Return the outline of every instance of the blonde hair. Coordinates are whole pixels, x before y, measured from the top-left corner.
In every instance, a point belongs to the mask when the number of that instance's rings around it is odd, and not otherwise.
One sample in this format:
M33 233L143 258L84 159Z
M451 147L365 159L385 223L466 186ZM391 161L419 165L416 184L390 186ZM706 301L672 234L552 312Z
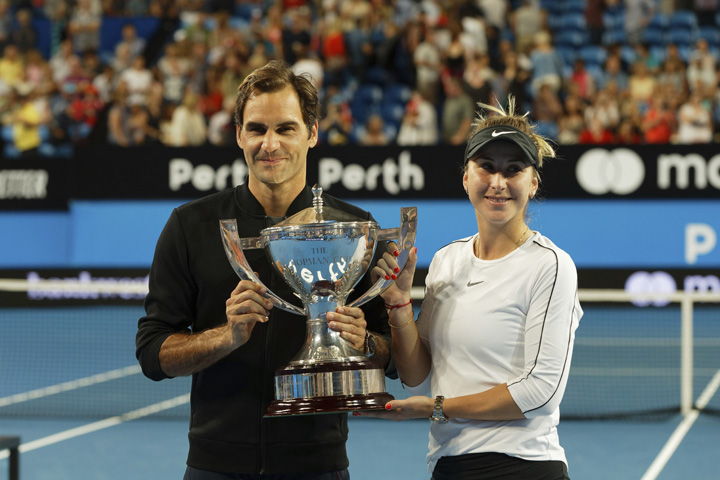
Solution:
M556 157L556 152L547 139L537 133L535 125L531 124L528 117L529 111L522 115L516 114L516 103L515 99L512 95L508 95L507 108L504 108L496 98L497 106L477 102L478 110L471 126L471 131L469 132L468 139L484 128L502 125L507 125L515 128L527 134L538 149L538 161L537 170L543 166L543 160L545 157L552 158ZM482 111L489 111L489 114L484 115Z

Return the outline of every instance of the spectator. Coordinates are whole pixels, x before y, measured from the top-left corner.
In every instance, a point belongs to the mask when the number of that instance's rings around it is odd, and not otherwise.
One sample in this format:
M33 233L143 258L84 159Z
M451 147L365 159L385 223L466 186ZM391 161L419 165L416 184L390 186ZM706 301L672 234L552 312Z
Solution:
M538 94L533 101L533 106L534 118L537 124L537 130L540 135L547 138L556 138L558 133L558 124L563 113L563 106L557 93L553 90L549 84L542 84Z
M223 102L222 108L211 116L208 123L208 140L211 145L223 147L236 145L236 131L233 117L235 106L235 99L231 97L227 97Z
M41 53L35 49L31 49L25 54L24 80L30 83L36 91L39 86L43 83L45 77L48 73L49 67L43 58Z
M441 137L442 141L453 145L460 145L466 142L474 116L474 104L471 98L467 94L463 92L460 80L456 78L449 77L445 83L445 92L446 98L443 104L441 122Z
M477 0L477 4L480 8L482 12L481 16L485 19L485 28L488 44L488 51L491 55L495 55L498 50L498 46L502 36L507 27L507 19L509 12L508 0Z
M660 71L657 76L657 81L659 85L664 85L668 86L675 91L677 95L686 96L688 91L688 81L686 69L684 64L680 59L670 57L664 60L661 67Z
M686 102L682 104L678 112L677 119L678 126L677 133L676 142L680 144L690 144L711 143L713 135L713 126L712 117L709 108L703 103L701 95L696 92L692 92Z
M100 44L100 36L101 18L102 12L99 0L78 0L71 12L68 29L75 53L81 54L88 50L99 50Z
M561 144L575 144L579 143L580 135L585 127L584 113L583 109L584 103L577 95L569 95L565 98L564 105L564 110L562 115L558 122L558 130L557 141Z
M355 27L349 30L344 30L344 39L348 55L349 69L350 73L361 83L365 81L366 72L371 64L374 60L374 52L368 16L356 20Z
M207 84L207 88L203 90L203 92L198 95L199 99L199 109L207 120L216 113L223 109L223 103L225 98L222 91L219 76L214 68L208 72L206 84ZM193 89L188 88L191 92L196 93Z
M405 108L405 112L402 120L397 138L397 143L402 146L423 145L433 145L437 143L438 139L438 129L437 116L435 108L430 102L425 99L419 91L414 90Z
M10 35L12 28L12 22L11 5L9 0L0 0L0 49L4 50L4 48L9 41Z
M462 28L461 24L453 23L450 27L451 36L450 43L444 53L444 65L448 74L456 77L461 78L466 70L466 65L470 57L470 53L461 38Z
M313 85L318 91L322 91L324 80L324 65L318 58L316 53L311 51L307 47L300 44L295 44L294 47L296 48L297 60L291 67L293 71L296 75L308 75Z
M133 146L140 146L144 145L156 137L156 133L152 129L149 122L149 116L146 107L139 104L135 103L129 105L129 110L127 116L127 124L128 134Z
M130 134L129 119L129 106L127 101L129 94L126 84L121 82L118 85L114 93L113 100L108 112L108 125L107 140L109 144L124 147L129 147L134 145L134 140Z
M246 65L238 54L234 52L229 52L225 58L223 64L223 69L221 75L221 86L224 97L236 95L237 87L242 82L245 77L245 69Z
M74 143L79 143L85 140L90 134L98 122L98 118L104 107L104 102L100 99L98 90L91 84L87 84L82 92L74 97L73 101L69 105L68 115L73 122L72 128L69 131L70 140Z
M326 102L327 108L326 114L319 122L319 131L322 135L322 138L327 145L335 146L346 145L350 143L353 130L353 121L349 106L338 97L332 97Z
M589 34L588 38L591 45L601 45L602 41L602 35L605 30L603 18L606 6L606 0L587 0L586 3L584 13L585 21Z
M490 58L488 54L482 55L474 55L468 62L462 76L462 83L464 91L470 96L474 104L481 103L490 104L493 91L492 85L496 82L497 74L490 67Z
M158 60L157 67L163 87L164 97L165 101L178 105L182 102L183 94L187 85L190 66L186 59L180 55L180 51L179 46L175 43L169 43L165 48L165 55ZM227 92L223 89L223 96ZM232 53L228 58L233 57Z
M15 87L15 91L17 95L17 103L18 107L12 117L12 132L13 144L20 157L36 157L39 153L39 148L42 142L41 133L41 127L45 122L46 117L45 112L41 111L36 104L32 85L25 83L18 83Z
M117 83L117 75L114 69L111 65L104 65L101 72L92 80L92 84L98 92L100 99L107 104L111 102L113 96L113 92Z
M627 39L630 44L636 44L642 41L643 33L650 20L654 17L656 6L654 0L624 0L624 5L623 24Z
M282 30L282 52L284 56L284 60L291 65L297 61L297 50L292 46L296 43L302 46L309 48L311 43L310 22L308 7L295 8L288 13L289 21L289 25Z
M598 118L592 117L587 124L585 129L580 133L579 143L587 145L604 145L611 144L615 142L613 134L609 129L605 128Z
M433 103L437 102L441 82L442 62L441 52L437 46L435 39L436 35L434 29L428 29L427 33L415 49L413 55L413 61L416 72L416 87L421 93L426 98Z
M119 74L118 81L126 84L128 88L129 96L127 100L129 105L139 104L143 105L146 104L148 92L152 84L153 78L152 73L145 66L145 58L142 56L135 56L132 61L132 66Z
M192 146L200 146L206 143L207 139L207 124L205 119L198 107L198 97L193 91L186 90L182 103L173 112L169 128L168 137L164 139L165 144L169 146L179 147Z
M650 144L665 144L670 142L671 137L674 127L674 113L667 108L666 101L661 95L653 95L651 99L650 105L643 117L642 128L644 142Z
M37 48L37 35L32 24L32 12L28 9L22 9L17 11L16 16L17 26L11 30L10 36L10 40L18 49L20 53L25 54L30 50Z
M616 142L617 144L630 145L636 145L641 143L641 137L639 133L638 129L632 121L628 119L623 119L617 129Z
M190 52L188 56L179 58L180 61L186 64L187 73L185 82L194 93L201 94L207 87L207 80L210 69L208 49L206 43L195 41L190 46Z
M131 23L126 23L121 30L121 40L115 45L115 55L118 56L118 49L128 47L130 59L135 57L143 54L145 47L147 41L143 38L138 36L136 27Z
M648 104L656 88L657 80L648 71L646 64L641 61L633 63L633 70L628 82L629 96L631 101L644 105Z
M687 72L687 78L689 87L691 91L701 93L710 88L716 88L718 84L715 66L715 60L709 49L707 41L701 38L697 40L695 48L690 55L690 60Z
M530 79L530 63L528 58L527 62L528 66L524 68L520 61L520 56L513 50L507 50L503 58L502 70L497 78L496 84L494 90L496 98L507 98L509 95L515 98L519 110L527 111L529 107L528 97L527 93L529 89L528 86Z
M77 58L73 51L72 40L66 39L60 43L58 50L51 57L49 61L53 74L53 80L58 84L62 82L65 77L69 75L70 71L70 59L74 57Z
M510 14L510 23L515 39L515 48L517 53L523 54L531 50L535 42L536 35L542 31L546 25L546 11L540 8L537 2L530 0L523 0L521 5Z
M633 63L642 62L646 67L648 71L652 74L656 73L659 69L661 64L661 60L655 52L650 50L647 44L639 42L634 44L633 43L634 57Z
M628 89L628 76L622 67L622 62L619 55L609 55L605 61L604 68L600 74L597 89L603 89L611 82L615 83L619 89L624 90Z
M564 64L562 58L557 52L552 44L550 34L546 31L541 31L535 35L535 40L534 47L530 54L530 59L532 63L532 74L531 85L533 94L538 95L541 85L547 84L555 94L560 90L562 84Z
M360 145L371 146L379 146L388 145L392 139L390 137L386 131L383 118L378 114L371 114L368 118L364 127L359 129L357 137L358 142Z
M0 81L11 88L18 84L23 79L24 73L24 66L23 61L17 46L13 45L7 45L4 49L4 54L0 60Z
M596 89L596 82L592 74L585 68L585 62L581 59L576 59L574 63L574 68L568 80L569 82L568 89L572 89L582 100L589 100L593 95Z
M589 124L592 119L597 119L603 127L611 131L615 130L620 121L620 110L616 99L611 96L607 90L600 90L593 96L591 104L585 108L584 115L585 123Z

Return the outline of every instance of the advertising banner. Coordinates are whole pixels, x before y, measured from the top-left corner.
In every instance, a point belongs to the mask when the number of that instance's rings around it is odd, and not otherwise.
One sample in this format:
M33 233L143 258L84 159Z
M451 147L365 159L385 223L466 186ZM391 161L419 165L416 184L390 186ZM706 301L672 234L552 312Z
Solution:
M79 147L73 159L43 159L16 161L0 160L0 210L65 209L69 199L193 199L243 183L247 179L248 170L241 150L236 147L169 148L165 147L123 148L106 145ZM542 171L542 193L546 199L662 199L675 198L720 199L720 155L713 144L701 145L582 146L558 146L558 158L547 159ZM337 147L319 146L310 150L307 173L309 184L319 184L326 192L344 199L461 199L465 195L461 186L463 146L439 145L419 147Z

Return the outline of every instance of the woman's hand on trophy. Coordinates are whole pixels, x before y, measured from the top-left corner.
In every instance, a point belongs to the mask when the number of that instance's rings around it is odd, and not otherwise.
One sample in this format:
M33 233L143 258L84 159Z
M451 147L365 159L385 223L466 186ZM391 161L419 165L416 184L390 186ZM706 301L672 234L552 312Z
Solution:
M386 303L392 305L406 303L410 297L417 260L417 248L413 247L409 252L408 260L401 272L396 260L400 252L395 242L388 242L388 249L378 261L376 265L371 272L371 276L373 283L383 276L387 280L395 280L380 294Z
M420 418L428 418L432 415L434 402L432 398L424 396L413 396L406 399L397 400L393 400L385 404L385 410L357 411L353 412L353 416L358 416L380 418L388 419L398 421Z
M248 280L242 280L238 284L229 297L226 302L226 316L232 339L233 344L238 347L246 343L248 340L256 323L259 322L264 323L268 321L269 310L273 307L272 302L263 296L267 291L264 287Z
M335 312L327 312L327 319L330 321L328 325L331 330L339 332L340 337L348 342L356 349L362 351L364 350L365 339L367 322L364 317L364 312L358 307L349 307L345 306L336 308Z

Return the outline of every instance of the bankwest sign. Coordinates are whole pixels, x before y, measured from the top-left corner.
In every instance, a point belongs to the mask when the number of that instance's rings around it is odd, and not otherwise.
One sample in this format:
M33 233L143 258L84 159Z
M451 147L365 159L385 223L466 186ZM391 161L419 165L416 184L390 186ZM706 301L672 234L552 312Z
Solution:
M93 146L78 149L75 158L38 160L22 163L0 159L0 210L67 208L67 199L193 199L234 186L247 180L248 169L241 151L235 147L172 148L160 147L129 149L107 146ZM659 145L630 146L559 146L557 159L547 159L542 170L542 192L547 199L580 198L634 198L657 199L680 198L720 198L720 157L714 144L698 146ZM344 199L448 199L465 197L461 182L463 146L401 147L318 147L310 150L307 174L309 184L317 183L327 192Z

